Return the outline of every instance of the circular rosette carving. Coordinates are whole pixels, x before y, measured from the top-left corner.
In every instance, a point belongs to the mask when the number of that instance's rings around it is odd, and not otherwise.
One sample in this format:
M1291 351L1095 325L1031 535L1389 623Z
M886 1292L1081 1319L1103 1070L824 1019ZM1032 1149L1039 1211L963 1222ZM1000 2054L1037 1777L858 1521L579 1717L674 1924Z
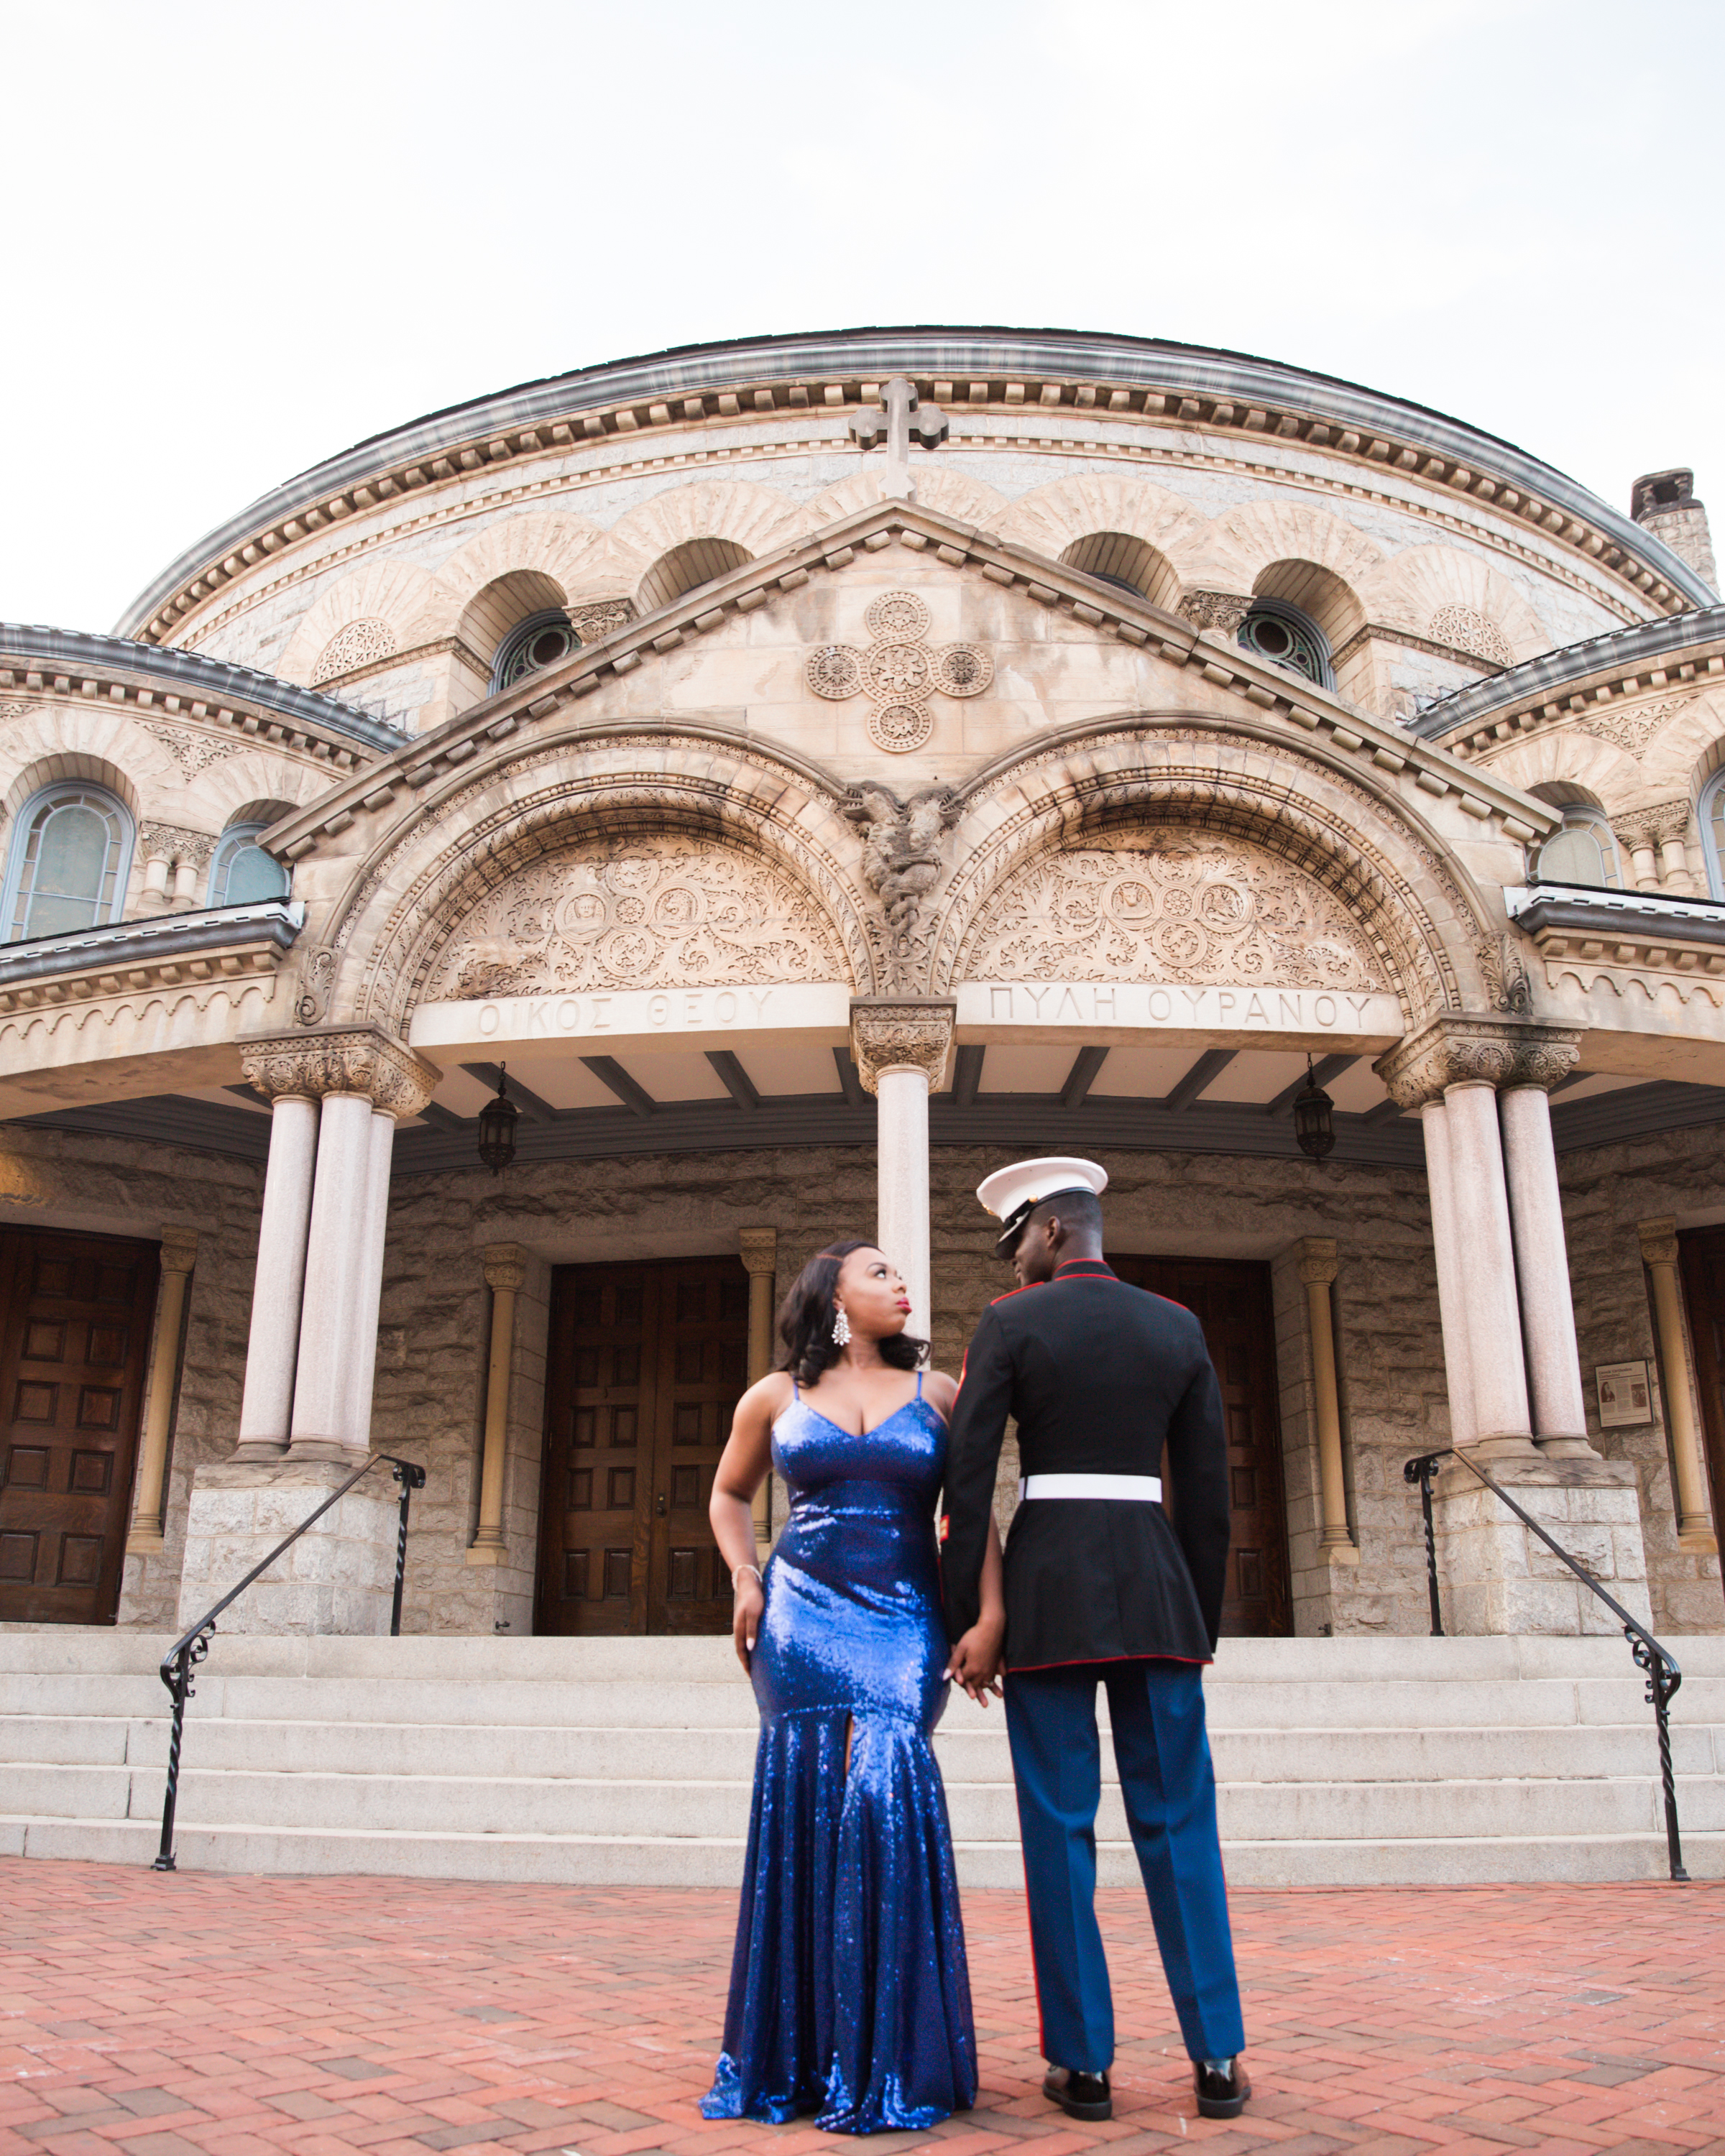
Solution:
M863 658L863 681L871 696L883 705L924 701L931 691L932 670L930 655L925 647L913 643L888 643L873 646Z
M901 703L881 706L870 713L866 731L876 747L890 753L905 753L924 747L932 733L932 717L926 706Z
M896 643L916 640L926 636L932 620L925 603L916 594L901 590L881 594L869 604L864 618L870 636L878 641Z
M829 644L818 648L810 654L805 664L805 679L809 688L818 696L834 701L845 701L860 693L863 685L862 669L859 654L850 647Z
M984 649L968 643L956 643L942 648L933 654L932 685L942 693L958 699L983 694L992 684L994 671L992 659Z

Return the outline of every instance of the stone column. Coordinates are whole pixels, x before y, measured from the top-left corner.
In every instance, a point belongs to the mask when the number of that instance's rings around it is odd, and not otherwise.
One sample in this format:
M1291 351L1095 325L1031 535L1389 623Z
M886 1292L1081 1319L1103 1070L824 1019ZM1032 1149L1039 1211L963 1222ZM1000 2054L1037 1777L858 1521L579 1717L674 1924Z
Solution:
M927 1337L932 1327L929 1210L928 1099L946 1074L952 1045L956 1006L952 1001L886 997L858 999L851 1006L852 1049L863 1085L879 1101L877 1241L908 1283L912 1306L909 1329Z
M1509 1016L1455 1014L1438 1018L1392 1050L1376 1066L1401 1106L1420 1109L1425 1127L1451 1396L1452 1435L1637 1616L1646 1622L1645 1562L1633 1466L1597 1458L1585 1445L1546 1451L1532 1443L1517 1255L1496 1088L1543 1090L1573 1059L1577 1036ZM1610 1632L1614 1620L1588 1592L1458 1460L1437 1476L1433 1517L1447 1630L1460 1634ZM1520 1214L1531 1225L1523 1263L1551 1263L1549 1209L1555 1202L1555 1169L1542 1197L1534 1109L1512 1105L1508 1120L1527 1188ZM1550 1369L1560 1369L1553 1283L1533 1283L1534 1331ZM1463 1357L1450 1353L1451 1308L1459 1304ZM1410 1506L1409 1535L1418 1535L1418 1514Z
M188 1625L317 1507L367 1455L392 1123L424 1104L442 1074L403 1044L371 1026L318 1027L247 1045L243 1063L250 1082L275 1100L282 1147L280 1176L272 1145L252 1337L265 1349L246 1387L256 1438L239 1456L198 1470L188 1516L178 1619ZM222 1618L224 1630L375 1634L388 1630L399 1494L381 1468L353 1489ZM311 1113L315 1102L316 1140L307 1224L301 1236ZM265 1414L286 1412L283 1370L291 1369L291 1420L262 1427ZM304 1295L287 1294L300 1276Z
M309 1221L317 1141L317 1101L303 1093L284 1091L273 1096L270 1151L262 1208L236 1460L278 1459L286 1450L290 1424ZM270 1075L259 1059L248 1055L244 1062L247 1075L255 1087Z
M749 1276L748 1341L747 1376L751 1386L769 1373L773 1364L773 1301L778 1237L775 1228L743 1228L739 1234L740 1257ZM773 1511L773 1477L770 1471L752 1502L757 1553L765 1553L772 1541Z
M135 1481L134 1509L126 1545L127 1555L157 1551L163 1547L166 1476L173 1404L179 1373L180 1342L189 1277L195 1262L199 1237L195 1231L170 1227L162 1232L160 1253L161 1275L151 1340L149 1387L140 1458Z
M373 1111L368 1134L365 1212L360 1241L361 1296L353 1317L355 1349L350 1363L351 1377L345 1434L347 1444L356 1450L371 1450L372 1405L376 1370L376 1348L386 1242L395 1117L388 1109Z
M526 1280L526 1253L516 1244L487 1245L482 1252L484 1277L491 1294L491 1322L478 1523L465 1561L470 1566L495 1566L508 1561L503 1513L514 1345L516 1297Z
M1306 1291L1313 1368L1320 1499L1319 1553L1329 1563L1358 1563L1358 1552L1348 1523L1337 1369L1331 1289L1338 1272L1337 1245L1332 1238L1306 1238L1301 1245L1300 1273Z
M1640 1221L1638 1229L1642 1256L1651 1278L1663 1380L1662 1394L1675 1473L1679 1546L1692 1551L1717 1552L1717 1542L1711 1507L1702 1435L1696 1411L1693 1371L1678 1275L1678 1250L1675 1216Z
M1558 1456L1597 1457L1587 1434L1560 1192L1551 1127L1548 1088L1568 1073L1577 1058L1578 1035L1553 1032L1543 1040L1528 1039L1497 1096L1512 1220L1533 1433L1543 1450Z
M1463 1284L1463 1260L1455 1228L1447 1109L1441 1097L1426 1101L1420 1111L1422 1123L1449 1405L1451 1442L1460 1445L1472 1444L1476 1430Z

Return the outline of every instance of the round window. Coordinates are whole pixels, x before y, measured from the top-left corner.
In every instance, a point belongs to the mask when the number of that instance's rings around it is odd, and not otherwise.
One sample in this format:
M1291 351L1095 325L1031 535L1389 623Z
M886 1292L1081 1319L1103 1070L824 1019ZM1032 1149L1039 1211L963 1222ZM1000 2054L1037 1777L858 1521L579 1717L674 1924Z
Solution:
M500 648L493 674L492 693L506 690L531 674L562 662L579 649L580 639L565 615L559 611L548 611L531 617L512 630Z

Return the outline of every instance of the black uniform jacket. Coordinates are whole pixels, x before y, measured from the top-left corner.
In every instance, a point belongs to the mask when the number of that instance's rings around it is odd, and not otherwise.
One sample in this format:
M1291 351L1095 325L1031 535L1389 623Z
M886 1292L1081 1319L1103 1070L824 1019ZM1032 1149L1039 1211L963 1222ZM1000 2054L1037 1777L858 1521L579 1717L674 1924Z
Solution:
M1160 1474L1165 1448L1174 1519L1159 1504L1101 1499L1034 1500L1019 1505L1005 1548L1006 1667L1020 1670L1137 1656L1208 1661L1218 1635L1230 1534L1226 1444L1218 1383L1199 1321L1184 1307L1122 1281L1103 1262L1062 1265L1051 1281L1004 1295L986 1309L970 1346L950 1426L942 1535L945 1623L954 1641L975 1622L998 1463L1009 1415L1016 1419L1022 1473Z

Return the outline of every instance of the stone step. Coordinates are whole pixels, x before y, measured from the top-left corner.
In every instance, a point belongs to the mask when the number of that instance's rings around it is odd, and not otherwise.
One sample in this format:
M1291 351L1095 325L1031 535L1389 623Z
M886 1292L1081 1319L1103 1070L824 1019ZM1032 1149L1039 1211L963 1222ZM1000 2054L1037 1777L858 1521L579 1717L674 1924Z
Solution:
M737 1889L745 1849L740 1838L666 1840L653 1837L342 1831L239 1825L226 1827L187 1826L177 1838L180 1868L193 1871L459 1878L484 1881L607 1886L663 1885ZM1373 1840L1224 1841L1224 1862L1234 1887L1524 1883L1664 1879L1667 1861L1663 1834L1542 1835ZM0 1854L147 1865L156 1854L158 1829L153 1822L0 1815ZM960 1840L954 1846L961 1887L1021 1887L1023 1869L1016 1845ZM1684 1844L1686 1867L1696 1879L1725 1877L1725 1834L1689 1833ZM1102 1887L1134 1887L1139 1874L1128 1843L1098 1840L1098 1879Z
M1629 1722L1485 1728L1217 1730L1212 1742L1219 1776L1230 1781L1369 1781L1626 1777L1656 1771L1656 1743L1651 1713ZM195 1707L187 1722L184 1757L188 1768L412 1775L442 1774L470 1738L470 1725L199 1718ZM492 1725L486 1729L485 1760L494 1776L630 1779L747 1779L752 1774L757 1730ZM121 1766L165 1772L169 1741L167 1717L0 1715L0 1808L4 1806L6 1764ZM991 1727L978 1716L937 1732L936 1748L947 1782L1011 1779L1004 1724L997 1712ZM1673 1754L1679 1773L1703 1775L1725 1771L1725 1722L1673 1727ZM1111 1747L1101 1748L1103 1779L1117 1778Z
M263 1772L188 1767L180 1779L179 1818L186 1826L249 1825L353 1832L397 1831L620 1836L643 1833L670 1840L742 1837L747 1831L751 1788L747 1778L642 1779ZM1648 1832L1660 1827L1658 1786L1651 1774L1630 1778L1219 1782L1219 1808L1224 1837L1250 1840L1360 1840ZM27 1815L146 1820L160 1815L164 1785L159 1772L122 1767L19 1764L5 1769L0 1799L7 1812ZM1012 1783L1005 1775L993 1781L949 1781L947 1796L955 1836L969 1840L1015 1843L1019 1825ZM1725 1786L1712 1772L1679 1778L1679 1812L1695 1832L1725 1830ZM1127 1832L1117 1785L1104 1788L1098 1830L1106 1839L1125 1840Z
M485 1727L755 1729L758 1722L754 1695L738 1671L722 1681L578 1679L524 1681L501 1677L485 1685L440 1679L298 1678L232 1673L207 1664L197 1672L187 1720L304 1721L315 1698L315 1717L322 1721ZM1403 1681L1379 1677L1340 1683L1324 1679L1245 1683L1211 1677L1205 1688L1211 1729L1348 1728L1363 1730L1633 1722L1647 1717L1644 1682L1621 1652L1606 1673L1596 1676ZM167 1693L155 1676L12 1672L0 1676L0 1715L54 1713L151 1719L166 1712ZM1674 1722L1725 1723L1725 1676L1688 1678L1672 1708ZM991 1712L955 1697L944 1722L955 1727Z

